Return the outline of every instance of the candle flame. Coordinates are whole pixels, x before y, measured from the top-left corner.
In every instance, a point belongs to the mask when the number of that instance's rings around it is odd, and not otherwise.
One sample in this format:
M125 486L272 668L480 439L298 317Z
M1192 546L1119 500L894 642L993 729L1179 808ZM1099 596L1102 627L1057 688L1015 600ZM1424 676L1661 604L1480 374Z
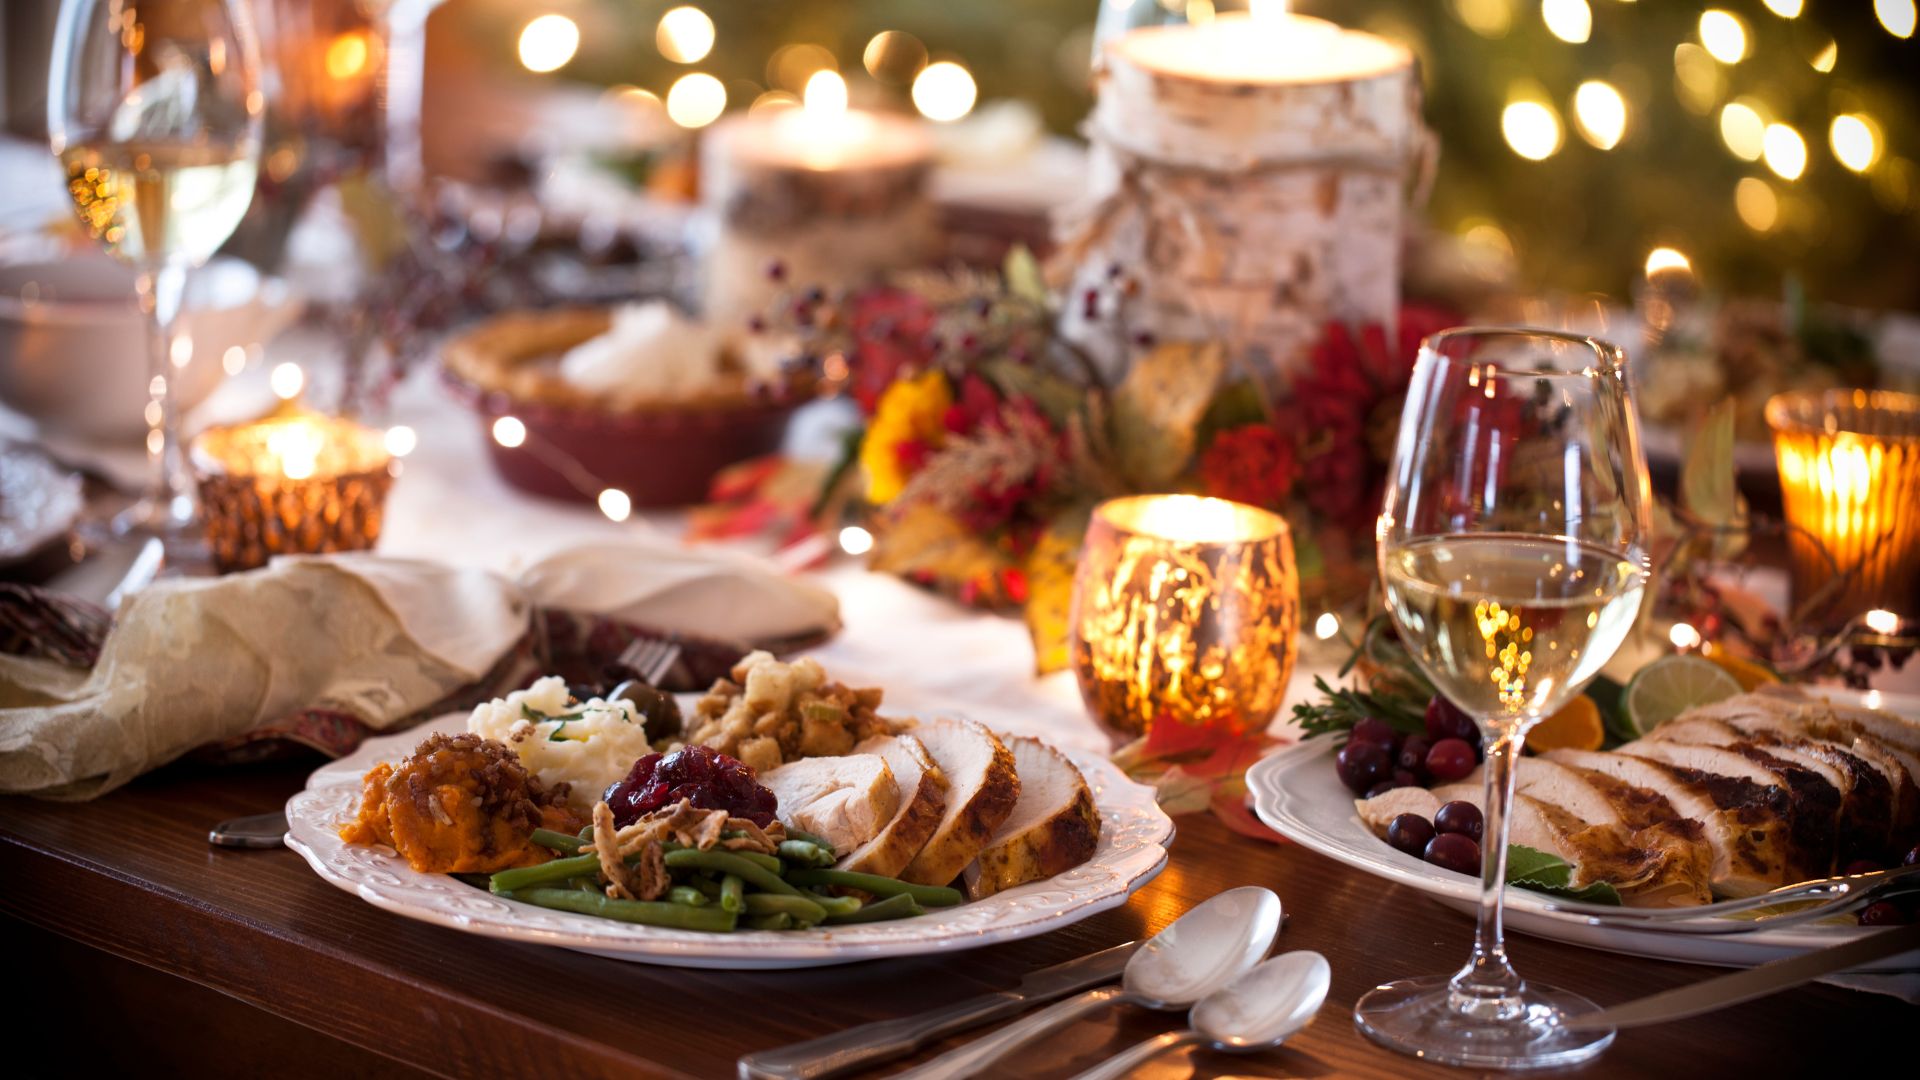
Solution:
M812 74L805 85L803 96L803 108L808 119L813 122L832 121L845 114L848 107L848 91L846 81L836 71L823 69Z
M1289 0L1250 0L1248 9L1251 17L1256 22L1272 24L1283 21L1289 13Z
M288 479L299 480L310 478L315 473L322 444L321 433L311 425L304 423L289 423L274 430L268 435L267 446L270 455L277 460L279 473Z

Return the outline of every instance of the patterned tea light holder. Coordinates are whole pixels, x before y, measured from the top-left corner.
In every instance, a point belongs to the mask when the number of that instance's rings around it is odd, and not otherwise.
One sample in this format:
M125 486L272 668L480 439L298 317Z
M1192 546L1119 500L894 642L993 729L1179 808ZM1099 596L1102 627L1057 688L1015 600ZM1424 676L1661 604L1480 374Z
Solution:
M1795 527L1788 540L1795 603L1814 596L1839 574L1852 576L1825 607L1836 625L1872 609L1889 609L1912 616L1920 577L1920 396L1882 391L1833 390L1789 392L1770 399L1765 412L1773 432L1786 518Z
M194 440L191 451L213 562L222 573L257 568L278 554L310 554L371 549L380 536L384 504L396 473L394 457L385 446L383 433L348 421L289 406L261 420L236 426L209 429Z
M1172 723L1232 737L1265 726L1280 708L1296 658L1299 626L1299 585L1288 523L1277 514L1231 501L1184 495L1157 495L1113 499L1095 509L1077 570L1071 616L1071 657L1083 699L1098 720L1122 732L1140 735L1156 724Z

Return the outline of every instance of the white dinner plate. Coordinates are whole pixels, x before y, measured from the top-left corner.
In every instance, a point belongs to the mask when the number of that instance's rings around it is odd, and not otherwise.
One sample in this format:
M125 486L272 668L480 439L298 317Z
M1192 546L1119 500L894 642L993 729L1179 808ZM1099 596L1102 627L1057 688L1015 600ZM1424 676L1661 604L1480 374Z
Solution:
M1353 795L1337 777L1334 767L1335 738L1324 735L1287 747L1259 761L1247 774L1257 817L1283 836L1356 869L1420 890L1446 905L1468 913L1477 910L1479 879L1444 870L1394 849L1360 822ZM1856 926L1821 924L1727 935L1697 936L1590 926L1575 915L1548 910L1546 897L1519 887L1506 890L1505 924L1514 931L1620 953L1721 966L1751 966L1812 949L1843 943L1871 931ZM1885 695L1879 707L1910 717L1920 717L1920 699ZM1920 951L1883 960L1859 970L1910 970L1920 965ZM1829 696L1859 701L1859 696L1834 691Z
M287 804L288 846L302 855L322 878L378 906L409 917L489 937L564 947L635 962L720 969L777 969L832 965L875 958L959 951L1025 938L1053 930L1122 904L1165 866L1174 823L1156 804L1152 789L1133 782L1105 758L1072 749L1063 750L1085 776L1101 816L1101 834L1094 858L1055 877L911 919L799 931L712 933L646 926L542 908L498 897L445 875L415 872L389 847L344 844L336 831L357 813L362 775L376 763L400 761L431 731L464 731L466 714L452 714L405 732L368 740L357 752L319 769Z

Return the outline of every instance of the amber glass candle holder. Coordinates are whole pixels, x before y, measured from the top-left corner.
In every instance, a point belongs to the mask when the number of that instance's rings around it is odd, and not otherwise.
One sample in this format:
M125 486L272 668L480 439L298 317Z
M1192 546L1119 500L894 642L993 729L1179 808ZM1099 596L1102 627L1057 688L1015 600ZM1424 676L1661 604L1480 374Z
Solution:
M1836 575L1849 575L1843 587L1822 607L1835 625L1872 608L1886 608L1912 614L1916 577L1920 575L1920 396L1883 391L1834 390L1791 392L1772 397L1765 410L1773 432L1786 517L1791 526L1789 546L1794 598L1801 603L1823 590Z
M380 535L385 501L394 478L394 460L381 433L342 419L291 408L254 423L210 429L193 440L191 456L205 516L208 542L216 569L226 572L258 568L278 554L313 554L372 549Z
M1083 699L1099 721L1122 732L1140 735L1156 724L1171 723L1233 735L1266 725L1280 708L1296 658L1299 624L1299 583L1286 519L1267 511L1224 500L1182 495L1159 495L1113 499L1095 509L1077 570L1071 614L1071 656Z

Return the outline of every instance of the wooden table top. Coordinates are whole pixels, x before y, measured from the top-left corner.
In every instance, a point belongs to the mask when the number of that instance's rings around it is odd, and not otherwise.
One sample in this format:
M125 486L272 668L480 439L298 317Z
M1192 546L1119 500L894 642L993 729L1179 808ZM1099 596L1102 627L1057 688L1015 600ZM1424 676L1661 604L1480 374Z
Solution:
M1451 1072L1379 1049L1357 1035L1349 1009L1366 988L1393 977L1449 971L1467 955L1471 922L1412 891L1373 879L1296 846L1262 843L1235 835L1209 817L1183 817L1168 868L1127 905L1042 937L936 959L887 960L792 972L714 972L654 967L471 936L386 913L320 880L293 851L230 851L208 847L204 834L218 820L274 809L301 786L304 770L281 766L219 771L181 764L86 805L0 798L0 909L11 940L69 939L190 981L253 1007L260 1026L294 1024L326 1034L389 1071L462 1076L731 1076L737 1056L870 1020L904 1015L1012 984L1035 968L1153 933L1194 904L1232 885L1264 884L1281 895L1289 917L1280 948L1319 950L1333 965L1333 993L1316 1023L1282 1049L1240 1059L1204 1052L1162 1059L1147 1076L1402 1076ZM1815 984L1704 1018L1626 1032L1581 1075L1789 1075L1900 1051L1910 1058L1912 1009L1890 998ZM1712 969L1619 956L1518 936L1509 943L1519 970L1612 1004L1714 974ZM1002 1072L1009 1075L1062 1078L1169 1026L1171 1017L1125 1009L1081 1024L1031 1049ZM342 1075L325 1054L304 1052L277 1065L282 1076ZM192 1032L209 1067L220 1061L226 1036ZM109 1025L116 1041L152 1037L133 1016ZM28 1013L26 1030L41 1031L63 1007Z

